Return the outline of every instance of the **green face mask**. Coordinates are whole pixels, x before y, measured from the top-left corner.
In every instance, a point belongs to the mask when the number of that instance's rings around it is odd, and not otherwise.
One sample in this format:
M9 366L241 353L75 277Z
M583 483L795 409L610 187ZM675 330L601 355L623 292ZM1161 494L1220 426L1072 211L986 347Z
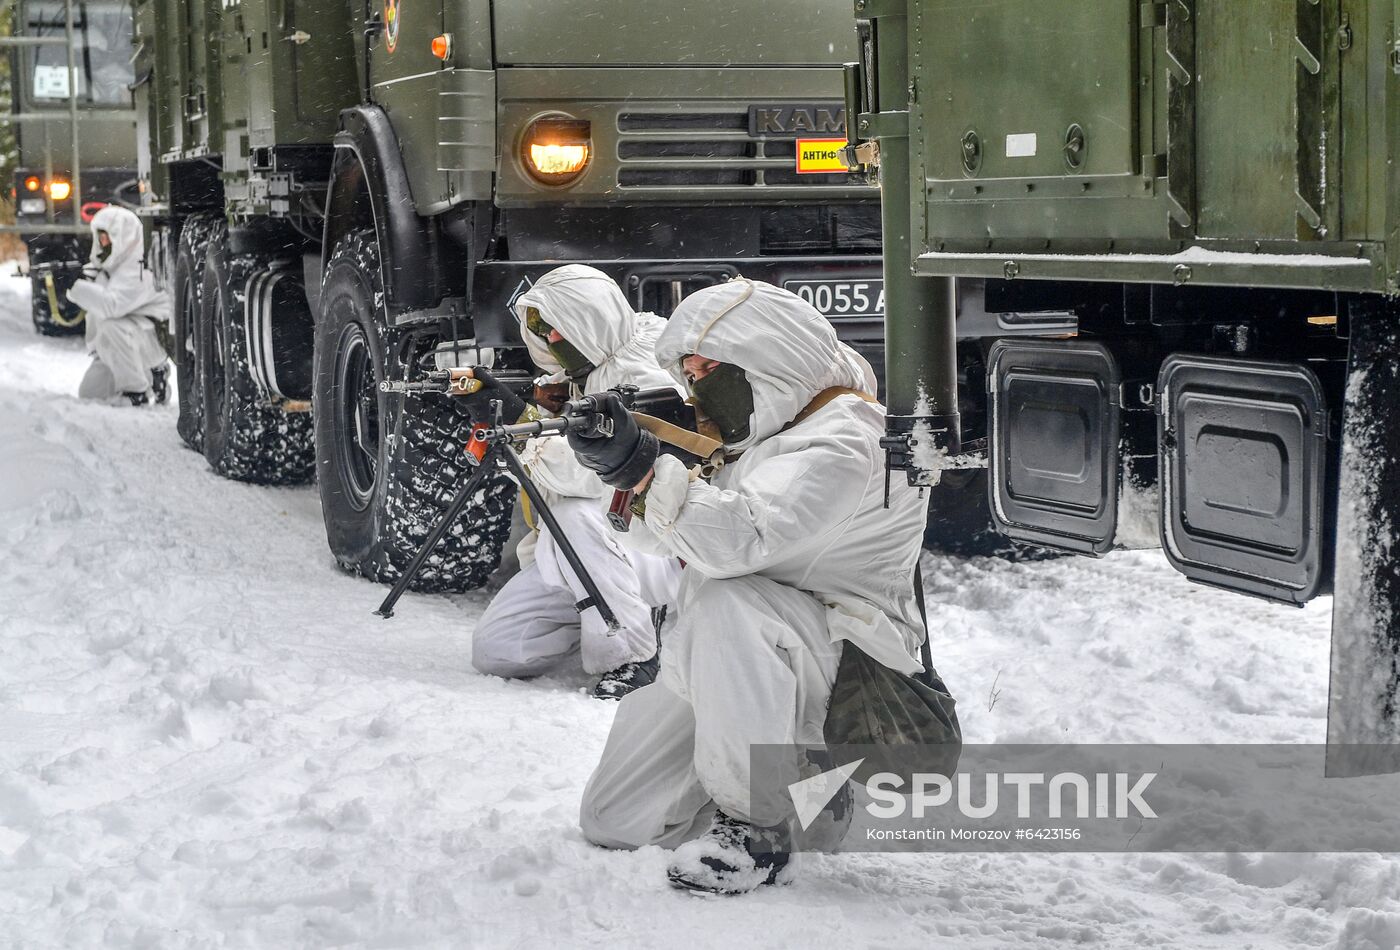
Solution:
M704 377L691 383L690 389L698 408L717 426L724 444L733 445L748 439L754 407L753 390L743 369L733 364L721 364Z
M571 376L579 376L591 372L594 368L590 361L572 344L565 340L550 342L548 338L555 330L543 317L536 307L527 307L525 321L527 330L537 336L546 343L548 349L565 373Z
M561 366L565 373L572 377L582 375L591 372L594 368L590 361L572 344L563 339L548 343L548 349Z

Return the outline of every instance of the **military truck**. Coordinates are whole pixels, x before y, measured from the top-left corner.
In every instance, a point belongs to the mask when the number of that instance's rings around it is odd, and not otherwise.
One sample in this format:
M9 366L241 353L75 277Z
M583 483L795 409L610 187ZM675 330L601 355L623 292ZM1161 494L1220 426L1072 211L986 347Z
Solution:
M98 208L111 203L136 205L135 113L130 89L133 81L131 9L127 3L107 0L17 0L13 34L0 42L9 48L12 83L10 116L20 153L13 187L17 224L4 228L19 233L26 243L32 294L32 315L36 330L49 336L83 332L81 313L64 296L88 255L88 223Z
M1094 556L1111 548L1125 492L1155 491L1159 536L1167 561L1194 581L1292 605L1332 593L1334 628L1328 766L1334 774L1394 770L1399 735L1400 649L1400 382L1400 189L1400 6L1387 0L1147 0L1012 0L971 6L946 0L854 0L862 53L848 84L854 112L847 162L878 171L883 192L890 461L916 484L931 484L960 447L951 278L980 278L986 310L1073 312L1079 327L1071 340L986 340L989 496L998 527L1011 537Z
M755 6L735 0L704 4L585 0L568 4L455 0L428 5L302 0L137 0L135 7L142 212L152 225L158 270L175 297L181 436L222 474L260 483L318 480L330 546L341 566L374 579L395 579L463 474L463 420L449 400L379 392L383 380L415 379L429 368L524 359L508 303L538 275L566 260L588 262L616 277L636 307L666 314L687 292L741 274L786 285L829 314L845 337L878 357L881 309L878 192L838 162L844 127L840 63L853 55L854 36L845 0L776 0ZM420 580L421 589L454 589L477 584L495 565L508 517L509 487L486 489Z

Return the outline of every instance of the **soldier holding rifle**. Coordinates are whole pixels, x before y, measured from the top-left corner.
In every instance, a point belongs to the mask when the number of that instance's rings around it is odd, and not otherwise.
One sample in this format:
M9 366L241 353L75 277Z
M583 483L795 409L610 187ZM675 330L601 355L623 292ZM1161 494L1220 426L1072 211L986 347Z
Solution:
M656 676L659 625L675 595L680 566L674 558L627 551L607 525L605 509L612 492L594 473L580 465L563 439L535 439L519 445L520 461L581 558L618 622L611 630L597 610L584 609L591 599L548 527L539 523L524 494L521 508L532 530L516 549L523 568L497 594L475 627L472 664L482 673L525 678L547 672L577 652L585 671L601 675L593 695L612 700L652 681ZM537 390L538 405L530 406L506 387L490 382L468 403L476 418L486 422L489 401L500 400L504 422L551 417L560 410L564 393L574 397L619 386L680 388L658 365L651 350L666 322L652 315L635 313L613 280L595 268L569 264L549 272L515 302L523 340L556 396Z

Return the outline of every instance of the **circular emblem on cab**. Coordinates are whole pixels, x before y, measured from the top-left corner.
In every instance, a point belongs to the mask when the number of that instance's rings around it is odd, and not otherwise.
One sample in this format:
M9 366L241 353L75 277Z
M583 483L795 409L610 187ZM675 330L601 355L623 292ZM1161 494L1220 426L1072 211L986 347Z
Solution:
M385 30L387 51L391 54L395 52L398 38L401 12L401 0L384 0L384 12Z

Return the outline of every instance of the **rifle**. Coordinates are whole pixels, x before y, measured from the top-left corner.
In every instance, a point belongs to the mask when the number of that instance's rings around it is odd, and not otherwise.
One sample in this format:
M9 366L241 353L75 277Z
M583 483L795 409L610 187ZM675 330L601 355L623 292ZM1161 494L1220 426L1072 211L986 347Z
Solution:
M574 606L580 612L591 607L597 610L610 633L620 629L616 617L578 554L569 541L546 502L513 451L475 438L465 448L468 459L477 469L449 503L411 561L375 613L386 619L393 617L393 608L466 504L491 472L503 468L516 479L551 532L560 550L588 595ZM384 392L431 392L469 395L481 390L483 384L474 378L469 370L451 369L431 372L422 382L382 381L379 388ZM517 380L512 376L494 375L498 381L509 385ZM500 402L493 399L492 406L499 428ZM486 427L476 426L474 434Z
M695 409L675 390L667 388L644 390L625 385L613 388L641 427L656 436L661 443L662 452L679 458L687 467L699 464L706 475L711 474L723 464L723 446L718 440L699 433ZM559 417L474 430L473 439L491 446L523 442L535 438L566 434L570 432L595 432L612 436L612 421L598 409L604 394L592 394L566 404ZM607 515L613 529L624 532L630 529L634 491L619 489L614 491Z
M383 380L379 386L380 391L386 393L434 393L460 397L470 396L480 392L484 384L475 377L475 367L459 367L443 370L428 371L420 380ZM492 377L524 399L530 399L534 386L533 377L523 371L505 370L493 371Z
M29 268L29 274L48 274L76 270L81 271L87 264L83 261L47 261L31 264Z

